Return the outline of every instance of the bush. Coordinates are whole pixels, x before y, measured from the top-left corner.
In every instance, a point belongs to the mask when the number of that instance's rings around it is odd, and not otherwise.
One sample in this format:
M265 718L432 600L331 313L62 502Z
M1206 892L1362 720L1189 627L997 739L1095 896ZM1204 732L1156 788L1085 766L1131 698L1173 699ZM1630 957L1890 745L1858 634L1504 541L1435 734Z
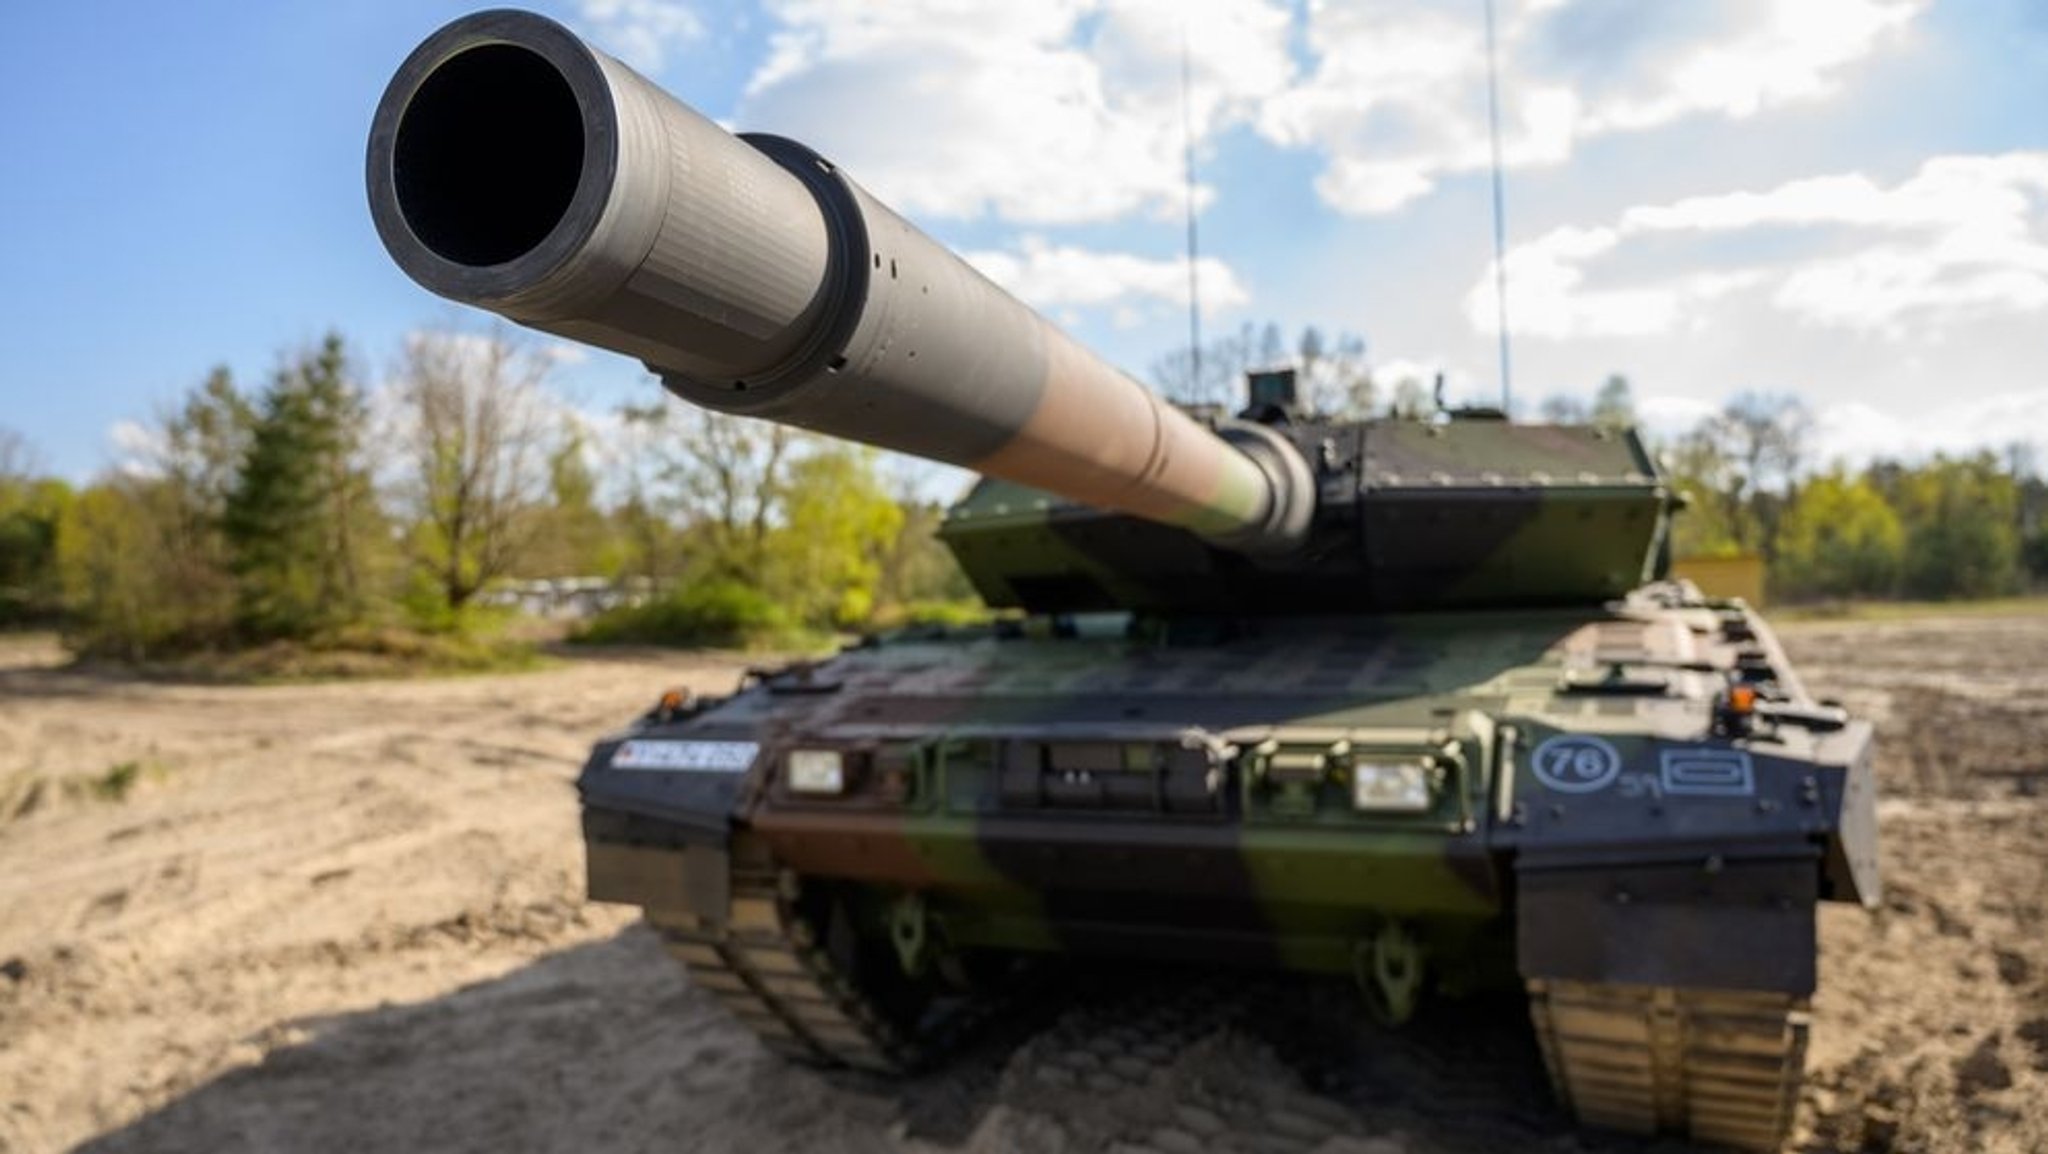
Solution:
M722 579L686 584L658 598L636 606L619 607L596 616L574 636L574 640L597 644L645 643L692 647L782 647L801 644L809 639L786 608L757 589L734 580Z
M984 625L993 620L997 614L978 599L965 598L946 600L920 600L897 606L887 606L874 615L873 624L876 629L915 628L920 627L959 628Z

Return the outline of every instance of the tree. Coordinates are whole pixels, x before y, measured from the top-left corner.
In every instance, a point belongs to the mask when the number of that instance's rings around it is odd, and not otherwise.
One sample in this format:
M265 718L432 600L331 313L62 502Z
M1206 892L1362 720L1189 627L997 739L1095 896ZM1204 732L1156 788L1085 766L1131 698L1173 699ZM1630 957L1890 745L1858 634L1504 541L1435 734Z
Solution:
M910 553L904 546L905 512L890 496L876 469L873 449L807 439L754 442L766 450L756 458L737 451L741 436L769 427L725 419L716 449L676 453L660 472L671 492L665 499L652 484L643 491L642 509L675 508L693 518L676 536L693 553L680 578L652 602L607 613L588 634L603 639L649 638L678 643L735 644L764 639L786 644L789 627L834 628L869 624L888 597L908 598L922 589L917 573L929 571L929 557ZM635 423L647 428L668 419L653 411L637 417ZM654 516L652 522L666 527L666 517Z
M131 660L141 660L178 631L153 568L154 546L148 515L134 484L108 479L85 489L68 508L58 531L57 559L66 601L76 623L79 647L87 651L113 651Z
M1937 598L1994 596L2014 591L2019 586L2019 536L2016 525L2017 486L1989 452L1965 459L1938 457L1926 466L1904 472L1897 477L1897 506L1906 531L1905 587L1912 595Z
M224 368L216 368L177 405L160 411L144 442L149 446L122 472L98 481L81 495L57 526L57 568L74 635L83 648L139 659L168 651L215 646L231 640L239 601L223 521L247 456L256 417Z
M1770 574L1774 587L1784 595L1843 598L1860 595L1885 595L1896 589L1905 552L1905 533L1897 515L1874 487L1839 470L1807 480L1787 509L1779 529L1777 563Z
M1279 324L1269 321L1261 331L1257 357L1257 367L1262 369L1282 367L1289 362L1285 339Z
M1150 372L1151 383L1168 399L1183 405L1213 405L1235 410L1245 402L1245 372L1255 369L1295 368L1299 402L1310 411L1340 419L1362 419L1372 414L1378 387L1366 358L1365 339L1347 331L1329 339L1315 326L1305 326L1297 339L1291 358L1283 331L1273 322L1258 327L1246 321L1238 331L1204 344L1199 361L1185 345L1154 360Z
M779 522L764 552L761 581L774 597L805 623L840 626L861 625L873 614L883 565L905 522L903 510L888 494L874 468L874 451L862 447L834 444L817 447L793 461L778 495Z
M1366 340L1354 333L1342 332L1326 343L1320 331L1311 326L1304 329L1297 343L1301 398L1311 411L1339 420L1362 420L1372 415L1377 399L1377 384L1368 360Z
M1557 393L1545 397L1538 409L1540 419L1547 423L1563 425L1583 425L1589 423L1589 413L1583 401L1569 394Z
M1395 382L1389 415L1398 418L1412 420L1426 420L1435 410L1434 391L1415 376L1406 376Z
M350 381L347 353L340 337L331 333L317 349L281 367L256 404L247 451L225 504L223 523L237 585L238 622L248 637L301 637L361 619L368 609L371 572L382 528L365 453L367 410L360 390Z
M571 419L546 459L547 497L545 504L533 512L531 537L513 571L522 575L541 577L580 574L619 575L625 564L616 551L619 536L599 503L599 479L591 465L589 440L581 420Z
M670 405L658 401L646 406L623 404L614 412L619 424L613 435L604 440L599 454L604 469L618 487L621 495L611 517L619 536L622 556L616 573L656 582L675 576L681 567L680 550L670 512L674 503L663 499L664 476L668 471L666 448Z
M2036 445L2016 441L2004 449L2005 470L2016 486L2016 528L2020 539L2021 563L2028 577L2035 582L2048 581L2048 478L2044 478L2039 467L2039 455Z
M40 459L28 442L19 432L0 425L0 484L19 483L24 482L41 471L42 467Z
M650 459L656 481L667 489L668 503L697 528L697 553L691 567L723 577L745 579L757 573L782 486L786 464L807 439L799 431L781 424L666 403L629 411L629 419L643 426L643 453Z
M175 408L159 414L155 449L142 468L162 482L146 503L158 543L157 578L174 593L183 619L176 636L186 644L207 645L225 641L236 620L237 596L225 523L229 501L247 458L257 417L225 367L218 367Z
M1794 397L1745 393L1737 396L1683 439L1675 452L1676 473L1693 498L1703 521L1710 521L1729 537L1736 550L1774 556L1779 521L1803 470L1812 420L1804 404Z
M1242 402L1244 373L1255 365L1267 367L1260 361L1264 344L1259 330L1247 320L1236 333L1214 339L1202 347L1199 358L1186 346L1168 353L1153 361L1150 372L1153 383L1168 399L1183 405L1216 405L1235 410ZM1277 352L1282 352L1277 326L1270 326Z
M62 517L72 498L70 487L59 479L40 476L42 466L36 453L18 433L0 426L0 625L54 615L62 600L56 560L56 542Z
M1605 379L1595 396L1590 413L1591 423L1604 428L1615 429L1630 427L1637 423L1636 408L1630 383L1624 375L1612 374Z
M421 332L407 340L403 366L393 389L399 412L397 438L407 475L400 494L411 524L408 540L414 564L431 583L445 609L458 612L490 581L509 572L529 545L536 510L547 488L550 450L556 437L542 391L548 360L498 329L487 333Z
M970 601L976 595L954 556L937 538L937 531L944 518L944 508L938 504L918 500L900 489L894 499L902 513L902 524L882 558L875 596L878 611L911 609L921 603Z

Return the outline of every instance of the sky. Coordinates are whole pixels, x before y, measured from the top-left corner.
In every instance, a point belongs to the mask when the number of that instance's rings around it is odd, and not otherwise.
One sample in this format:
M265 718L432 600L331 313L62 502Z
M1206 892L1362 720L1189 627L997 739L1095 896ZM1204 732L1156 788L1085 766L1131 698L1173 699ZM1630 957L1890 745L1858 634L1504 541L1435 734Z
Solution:
M1182 45L1197 173L1204 327L1212 335L1252 324L1359 334L1385 375L1445 373L1454 401L1498 397L1483 0L758 0L563 0L536 5L723 124L802 139L936 237L1135 376L1187 340ZM1853 462L2048 440L2048 4L2036 0L1498 0L1512 388L1521 405L1626 374L1652 427L1675 432L1745 390L1797 394L1815 411L1818 456ZM387 375L408 333L476 322L408 281L377 244L363 193L363 151L372 111L391 72L417 42L467 7L416 0L335 4L80 2L13 5L0 30L0 424L27 437L51 470L81 480L118 462L134 430L221 364L251 387L330 328L350 339L367 383ZM560 358L554 382L570 403L594 414L659 392L635 363L598 352Z

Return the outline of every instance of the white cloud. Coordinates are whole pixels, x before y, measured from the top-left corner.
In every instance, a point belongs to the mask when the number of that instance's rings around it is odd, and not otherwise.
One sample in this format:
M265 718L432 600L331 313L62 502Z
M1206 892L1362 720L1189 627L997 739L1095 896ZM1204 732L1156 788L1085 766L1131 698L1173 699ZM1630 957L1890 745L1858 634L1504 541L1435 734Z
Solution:
M2048 449L2048 389L2001 392L1974 399L1929 404L1905 417L1857 401L1825 405L1815 417L1813 457L1821 463L1840 461L1856 466L1878 458L1919 460L1936 453L1957 455L2022 443Z
M1888 188L1859 173L1801 179L1764 192L1738 192L1628 209L1612 226L1559 228L1510 250L1505 260L1510 286L1510 326L1519 334L1557 339L1668 334L1709 325L1714 304L1730 297L1760 303L1799 323L1905 340L1938 341L1945 325L1978 317L2028 314L2048 307L2048 151L1930 158L1912 176ZM1661 244L1688 241L1707 246L1685 271L1628 275L1609 272ZM1482 333L1496 330L1491 266L1465 298L1467 318ZM1742 254L1760 239L1776 241L1777 259Z
M1844 71L1898 39L1928 0L1751 0L1713 5L1650 4L1635 0L1548 0L1505 6L1500 31L1503 160L1509 167L1555 164L1570 158L1579 142L1605 134L1651 129L1694 114L1743 119L1772 106L1827 97L1839 88ZM1273 96L1261 113L1259 129L1278 144L1316 148L1329 159L1316 187L1325 201L1343 212L1390 212L1425 194L1444 176L1488 166L1484 25L1467 10L1434 9L1388 0L1310 6L1305 40L1317 63L1308 77Z
M1427 193L1442 175L1483 169L1487 163L1484 28L1474 11L1388 0L1295 7L1279 0L1061 0L995 6L973 0L768 0L777 31L747 90L742 119L816 142L889 201L908 212L960 218L990 215L1026 224L1060 224L1179 212L1183 191L1180 55L1185 38L1192 77L1192 123L1198 140L1245 123L1281 145L1317 149L1327 160L1316 187L1328 204L1352 212L1389 212ZM1562 163L1590 136L1652 128L1693 114L1748 117L1768 107L1829 96L1849 68L1896 41L1929 0L1740 0L1709 6L1643 4L1638 0L1532 0L1506 6L1501 31L1505 160L1519 166ZM605 0L611 6L648 4L653 0ZM1312 63L1301 76L1296 53Z
M1143 316L1130 310L1147 302L1185 311L1188 297L1188 274L1185 259L1156 260L1129 254L1050 244L1040 237L1025 237L1019 251L977 251L962 254L965 259L1002 287L1040 310L1085 307L1118 306L1117 316L1133 325ZM1207 257L1197 261L1203 315L1245 306L1252 298L1232 269L1220 260Z
M598 45L641 72L656 73L664 66L670 52L688 48L704 38L707 28L690 5L673 0L579 0L578 15Z
M131 419L121 419L108 428L108 439L113 449L116 469L125 475L142 478L161 477L164 473L164 463L169 452L169 445L160 428L153 428Z
M1690 431L1718 411L1718 406L1697 396L1661 394L1649 394L1638 397L1636 405L1637 420L1653 437L1672 438Z
M779 23L767 59L749 83L742 120L814 143L885 200L906 213L958 218L992 215L1021 224L1064 224L1110 220L1141 212L1170 217L1182 209L1184 190L1180 50L1184 28L1192 73L1191 119L1198 139L1250 118L1259 101L1284 87L1291 77L1288 12L1278 0L1216 0L1184 5L1165 0L1072 0L994 5L961 0L772 0L768 11Z
M540 351L541 355L551 366L564 367L580 365L588 362L589 354L585 347L567 342L559 341L546 342Z

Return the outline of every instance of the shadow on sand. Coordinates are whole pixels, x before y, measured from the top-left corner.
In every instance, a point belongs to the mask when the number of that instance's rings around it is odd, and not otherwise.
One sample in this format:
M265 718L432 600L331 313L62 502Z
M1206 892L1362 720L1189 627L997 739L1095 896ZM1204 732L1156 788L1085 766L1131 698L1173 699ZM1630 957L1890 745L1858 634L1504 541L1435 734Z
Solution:
M649 932L636 926L611 939L551 954L501 979L470 986L429 1002L390 1006L291 1024L308 1038L204 1084L160 1110L80 1147L87 1151L595 1151L771 1149L886 1150L887 1105L856 1101L808 1072L789 1070L768 1056L666 958Z
M611 939L556 952L503 977L424 1003L390 1006L290 1024L299 1040L191 1091L160 1110L80 1147L96 1154L133 1151L902 1151L906 1135L934 1147L994 1151L1044 1131L974 1130L1003 1098L1017 1048L1050 1018L1004 1026L933 1073L890 1084L801 1069L769 1056L669 961L648 931L636 926ZM1532 1039L1507 1002L1450 1007L1397 1036L1332 1021L1269 1022L1255 1029L1297 1071L1312 1065L1335 1077L1308 1076L1314 1090L1353 1113L1368 1133L1397 1135L1406 1154L1522 1148L1559 1152L1679 1151L1691 1147L1578 1134L1549 1102ZM1089 979L1079 1014L1115 1029L1117 982ZM1335 1053L1311 1035L1350 1038Z

